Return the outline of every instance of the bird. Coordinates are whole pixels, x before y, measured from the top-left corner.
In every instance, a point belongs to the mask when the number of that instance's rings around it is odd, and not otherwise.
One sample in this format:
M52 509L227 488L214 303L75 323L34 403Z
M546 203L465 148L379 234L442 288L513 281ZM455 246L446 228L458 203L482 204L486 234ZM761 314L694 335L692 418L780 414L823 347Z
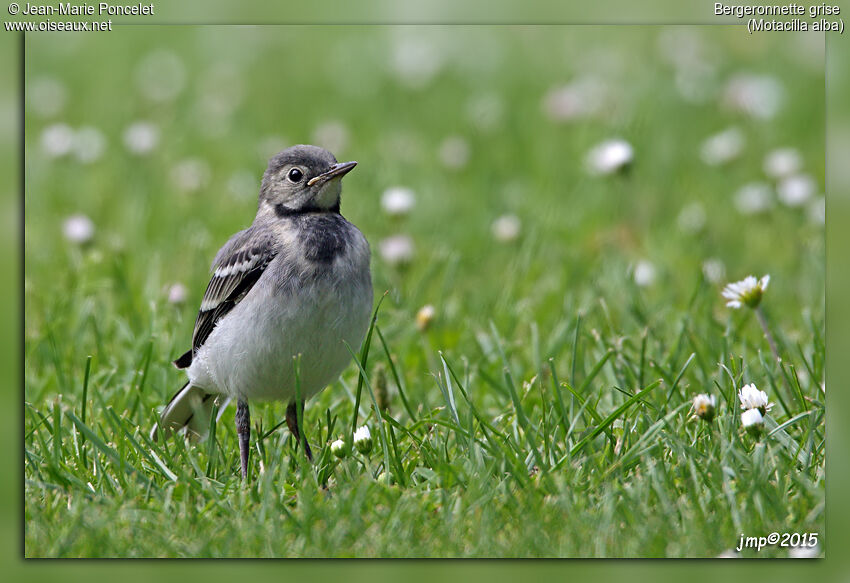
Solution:
M220 402L222 410L231 399L237 402L235 421L239 444L242 480L247 480L250 449L250 401L287 401L286 422L297 446L301 443L310 462L313 455L299 425L306 400L326 387L344 370L367 332L373 301L369 243L360 230L340 214L342 180L358 162L338 162L331 152L313 145L295 145L272 156L264 173L259 192L257 213L250 227L234 234L220 249L211 264L212 275L201 302L193 331L191 348L172 363L187 373L188 381L165 406L150 435L155 440L182 430L194 439L203 439L208 431L216 402Z

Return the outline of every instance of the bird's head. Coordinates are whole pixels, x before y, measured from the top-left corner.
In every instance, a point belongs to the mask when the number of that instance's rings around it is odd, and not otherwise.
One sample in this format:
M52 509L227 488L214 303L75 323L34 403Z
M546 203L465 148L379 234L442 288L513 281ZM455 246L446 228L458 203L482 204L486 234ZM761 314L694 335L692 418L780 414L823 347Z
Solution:
M259 202L262 212L264 204L279 217L308 212L340 212L341 178L356 166L356 161L338 163L333 154L322 148L309 145L297 145L286 149L271 158L263 177L260 191Z

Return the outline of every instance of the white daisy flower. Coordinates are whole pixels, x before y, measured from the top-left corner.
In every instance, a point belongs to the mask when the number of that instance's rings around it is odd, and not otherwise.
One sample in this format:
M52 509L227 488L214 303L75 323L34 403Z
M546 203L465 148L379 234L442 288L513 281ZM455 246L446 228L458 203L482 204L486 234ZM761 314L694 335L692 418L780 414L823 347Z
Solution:
M677 224L680 230L689 233L697 233L704 228L706 221L706 214L703 205L698 202L692 202L682 208L677 218Z
M505 106L503 97L496 93L485 93L471 97L467 102L466 107L466 118L478 129L485 132L493 130L501 124L504 117Z
M268 135L261 139L257 144L257 156L265 163L270 158L280 151L286 148L289 144L289 140L283 136L275 135Z
M245 169L235 171L231 174L227 182L227 188L231 195L238 199L256 196L256 192L259 186L255 175L251 172Z
M760 434L764 428L764 420L762 415L758 409L749 409L741 414L741 419L744 429L753 434L756 435Z
M494 238L499 241L504 243L508 243L517 239L521 232L521 220L515 214L506 214L500 216L494 220L491 226L491 231Z
M378 245L379 253L384 261L391 265L399 265L409 263L413 258L415 249L413 241L408 235L394 235L381 240Z
M774 77L762 75L743 74L735 76L729 81L724 90L723 97L724 104L731 109L741 112L755 118L766 119L774 117L779 110L783 99L783 88L779 81Z
M593 174L600 175L607 175L612 174L625 168L632 163L634 156L634 152L632 147L627 141L618 138L603 142L592 149L588 154L585 161L588 171Z
M354 434L353 440L355 448L362 454L365 455L371 451L373 444L369 427L364 425L357 429Z
M181 283L175 283L169 287L168 292L168 302L171 304L176 305L184 303L187 297L188 291L186 287Z
M67 90L62 82L52 77L39 77L29 82L26 89L27 109L42 117L46 118L54 116L61 112L64 107L67 100Z
M757 307L761 301L762 297L768 286L770 279L770 275L766 275L758 280L751 275L742 280L737 282L730 283L722 290L722 296L728 300L726 306L734 309L738 309L745 305L751 308Z
M331 120L317 126L312 133L312 143L316 144L332 152L339 152L344 150L349 140L349 132L347 128L341 121L335 120Z
M446 168L453 169L459 169L464 167L468 162L470 155L470 148L468 142L463 138L459 136L450 136L443 140L439 148L438 155L441 162Z
M768 184L761 182L754 182L743 185L736 193L734 199L734 203L739 212L744 215L753 215L765 212L769 210L773 207L773 193L771 188Z
M653 263L647 260L639 260L634 268L633 276L636 284L641 287L646 287L652 285L656 278L656 269Z
M578 79L567 85L554 88L547 92L543 99L542 107L546 115L553 121L569 121L590 116L598 112L605 99L605 86L595 78L588 77Z
M661 58L677 68L687 68L700 60L706 51L704 38L697 35L698 31L693 31L676 27L665 27L658 35L656 47Z
M106 147L106 139L101 131L93 127L83 127L74 132L73 143L73 153L77 160L83 163L90 163L95 161L101 157Z
M405 187L397 186L386 189L382 195L381 200L381 206L385 213L391 216L401 216L406 215L412 210L415 205L415 195L412 189Z
M156 147L159 140L159 129L149 122L140 121L134 123L127 128L123 135L123 140L126 147L132 154L143 155L150 153Z
M818 544L812 547L802 545L797 547L791 547L789 550L789 558L798 559L812 559L820 557L820 548Z
M215 121L214 128L226 128L231 115L244 98L246 85L238 68L229 63L220 62L213 65L204 73L199 81L199 100L198 107L202 119Z
M207 184L210 174L210 169L208 164L203 160L195 158L189 158L178 162L171 168L170 175L171 180L177 189L183 192L193 192L198 190Z
M806 175L794 175L784 179L777 185L777 194L780 201L787 206L792 207L797 207L806 203L809 199L815 195L817 188L817 184L813 177Z
M400 34L396 35L390 52L391 58L390 67L400 84L416 89L425 87L439 72L443 66L443 57L441 49L430 37L413 35L406 31L399 30Z
M81 245L90 242L94 236L95 228L94 224L88 216L81 214L76 214L67 218L63 224L63 233L66 239L73 243Z
M42 149L49 157L60 157L69 153L73 147L74 139L74 133L71 127L63 123L58 123L49 126L42 131L40 141Z
M425 148L422 138L418 134L402 130L395 129L381 136L378 142L379 151L380 155L388 159L410 163L418 162L425 153Z
M709 258L704 261L702 265L702 271L707 280L716 284L723 280L725 276L725 265L722 260L715 258Z
M417 327L420 331L424 331L428 328L435 317L436 311L433 305L427 304L418 310L416 317L416 323Z
M678 93L685 101L696 104L703 104L713 99L717 91L716 86L717 69L714 64L706 61L698 61L687 67L678 68L675 72L674 84Z
M715 415L716 399L715 395L699 394L693 398L693 410L696 415L707 422L711 422Z
M802 166L802 159L799 151L793 148L780 148L771 151L765 156L763 164L763 169L766 175L772 178L783 178L794 174L799 171Z
M152 52L143 59L136 68L135 79L140 92L153 102L168 102L176 98L184 88L186 79L185 67L180 57L176 54L166 50L160 49Z
M708 138L702 143L700 151L700 157L705 164L712 166L717 166L727 163L741 155L745 142L744 134L737 128L733 127L725 130Z
M758 410L761 415L765 415L774 406L769 401L766 392L758 389L753 383L743 386L738 395L741 402L741 409L746 410L754 409Z
M343 458L346 454L346 449L344 441L339 438L330 444L331 453L338 458Z

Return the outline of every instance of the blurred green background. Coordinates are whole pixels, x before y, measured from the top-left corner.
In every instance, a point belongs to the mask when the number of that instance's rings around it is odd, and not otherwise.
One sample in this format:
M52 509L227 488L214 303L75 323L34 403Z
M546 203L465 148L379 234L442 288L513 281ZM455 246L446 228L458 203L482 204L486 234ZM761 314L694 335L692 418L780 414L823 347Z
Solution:
M317 143L361 164L345 181L342 212L372 241L375 289L391 291L378 323L407 371L411 401L428 412L444 403L430 375L439 374L435 353L497 369L487 335L491 320L523 359L552 356L566 379L576 316L589 313L588 335L627 345L651 329L650 358L665 356L687 319L717 347L730 332L745 337L748 364L757 364L761 333L753 323L728 312L718 294L723 284L750 275L772 274L766 309L783 341L817 362L823 356L815 341L824 319L824 36L815 34L746 36L735 27L398 26L390 27L137 27L99 36L29 35L26 47L26 399L36 411L52 408L58 394L75 404L87 356L93 354L97 391L143 430L151 426L155 410L182 382L167 362L185 349L215 249L252 219L265 159L293 143ZM634 157L624 168L594 168L589 153L610 138L628 141ZM412 191L416 203L410 215L391 218L381 206L382 193L398 186ZM720 351L687 376L689 393L708 389ZM345 410L344 392L334 386L311 403L314 419L326 408ZM152 353L144 393L135 400L127 396L150 345ZM480 389L481 408L495 416L502 412L505 395ZM419 334L414 314L428 303L438 314L427 335ZM399 264L387 250L400 234L413 245L409 259ZM797 162L779 172L767 160L790 147ZM823 379L806 378L806 395L817 395ZM188 290L185 300L171 303L176 284ZM25 501L38 505L40 493L33 487ZM270 423L281 413L271 405L265 414Z

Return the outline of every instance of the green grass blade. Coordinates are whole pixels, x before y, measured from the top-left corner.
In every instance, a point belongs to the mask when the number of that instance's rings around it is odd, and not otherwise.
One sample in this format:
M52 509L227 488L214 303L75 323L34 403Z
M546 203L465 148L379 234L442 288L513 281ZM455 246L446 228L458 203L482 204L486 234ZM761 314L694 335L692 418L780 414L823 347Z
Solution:
M413 409L410 405L408 400L405 394L405 390L396 366L380 328L377 324L375 328L383 348L397 387L404 407L412 421L416 421L416 416Z
M362 346L359 360L352 352L353 358L357 363L361 373L358 379L351 425L351 435L346 437L346 442L350 447L353 435L357 428L358 415L365 376L365 369L368 359L369 351L371 344L372 335L375 328L379 310L389 291L385 291L377 303L373 313L367 333ZM349 346L349 353L351 351Z
M579 451L588 443L598 435L604 431L609 425L634 403L639 400L655 388L661 385L662 380L658 380L638 392L618 407L618 408L602 421L602 423L595 428L582 439L570 450L570 454L574 455Z

